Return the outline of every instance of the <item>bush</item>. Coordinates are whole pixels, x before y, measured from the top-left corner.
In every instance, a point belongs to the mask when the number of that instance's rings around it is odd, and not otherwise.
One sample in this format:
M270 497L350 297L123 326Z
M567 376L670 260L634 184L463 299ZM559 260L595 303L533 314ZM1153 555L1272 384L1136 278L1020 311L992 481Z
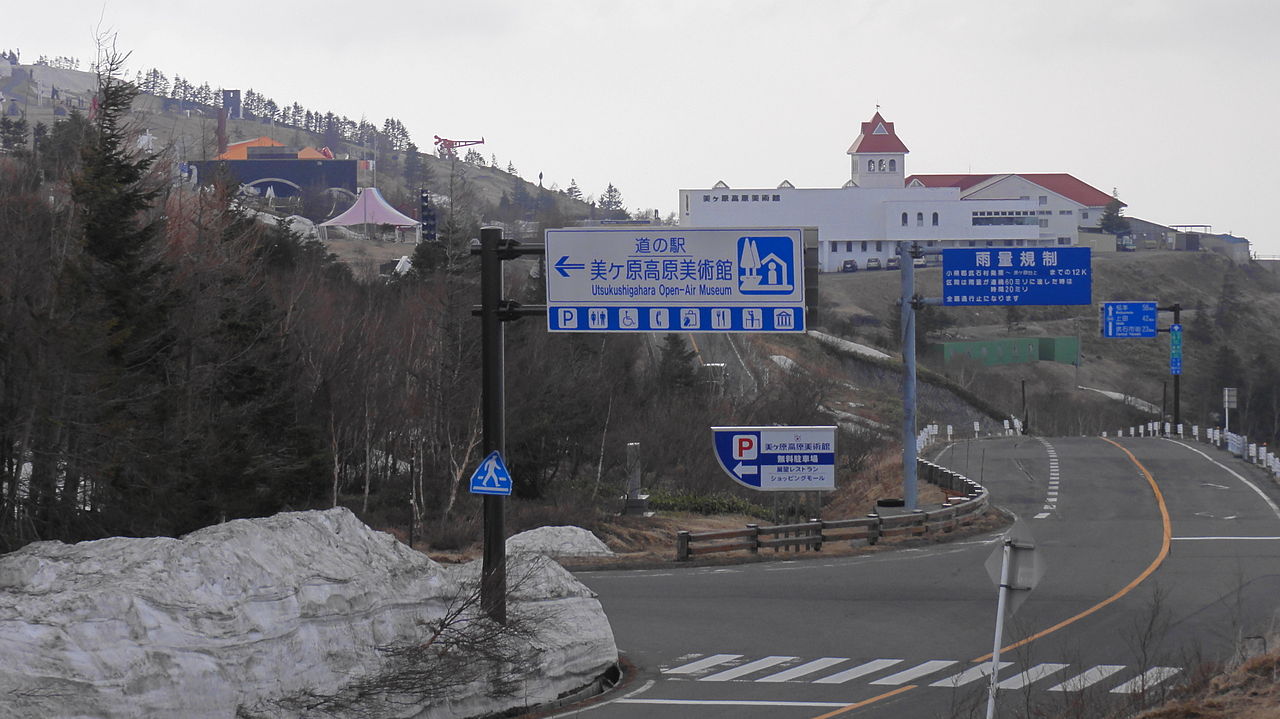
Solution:
M771 518L773 514L771 510L739 496L724 493L706 494L671 493L660 491L651 493L648 502L651 509L658 511L678 511L706 515L729 514L740 514L764 519Z

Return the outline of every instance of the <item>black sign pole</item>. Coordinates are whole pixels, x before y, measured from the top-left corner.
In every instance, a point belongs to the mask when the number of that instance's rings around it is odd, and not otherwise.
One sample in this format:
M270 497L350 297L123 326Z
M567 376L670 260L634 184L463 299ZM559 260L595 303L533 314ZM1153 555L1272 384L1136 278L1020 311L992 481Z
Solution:
M1174 386L1174 409L1173 413L1174 425L1174 430L1177 431L1181 424L1180 403L1180 389L1181 367L1179 367L1179 373L1173 376ZM1174 324L1181 326L1181 320L1180 316L1181 308L1180 304L1175 303L1172 307L1174 315ZM1180 361L1181 362L1182 347L1179 347ZM1181 332L1179 338L1181 341Z
M483 455L496 451L505 456L505 430L504 361L505 343L504 322L516 320L526 316L546 316L546 305L524 305L503 299L503 279L502 262L524 255L544 255L545 249L541 243L522 243L503 240L501 228L481 228L478 248L473 240L471 254L480 256L480 278L481 304L472 311L481 318ZM504 499L502 495L485 494L483 498L484 540L481 582L481 609L495 621L506 624L506 572Z
M502 260L498 253L503 231L498 228L482 228L480 233L481 297L483 456L495 451L503 453L505 442L504 371L504 327L499 314L502 302L503 284ZM506 624L506 570L504 508L504 497L500 495L483 495L483 557L481 581L481 609L496 622Z
M1180 404L1180 384L1181 370L1178 374L1173 374L1174 389L1173 408L1173 429L1175 432L1181 423ZM1181 307L1180 303L1176 303L1168 307L1156 307L1160 311L1167 311L1173 313L1173 325L1181 326ZM1165 332L1170 332L1171 350L1172 354L1173 333L1168 329L1158 331Z

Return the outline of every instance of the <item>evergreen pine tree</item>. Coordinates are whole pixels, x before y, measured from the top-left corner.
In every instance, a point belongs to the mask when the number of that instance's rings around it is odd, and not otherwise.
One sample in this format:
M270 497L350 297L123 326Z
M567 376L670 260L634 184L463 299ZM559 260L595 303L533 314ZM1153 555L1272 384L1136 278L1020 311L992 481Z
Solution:
M1114 189L1112 198L1105 207L1099 222L1100 229L1116 236L1130 233L1130 223L1123 215L1123 205Z
M693 362L696 353L687 347L683 338L676 333L669 333L664 336L660 351L660 355L656 373L656 380L659 386L672 389L691 389L696 383L697 377Z

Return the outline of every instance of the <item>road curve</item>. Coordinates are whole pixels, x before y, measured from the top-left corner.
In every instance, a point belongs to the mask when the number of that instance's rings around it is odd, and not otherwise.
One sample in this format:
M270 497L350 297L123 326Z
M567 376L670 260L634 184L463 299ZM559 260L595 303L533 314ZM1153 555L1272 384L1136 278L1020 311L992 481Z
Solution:
M1048 709L1114 706L1157 698L1199 657L1222 658L1271 617L1280 582L1273 566L1280 551L1280 517L1273 485L1258 471L1205 446L1155 439L1021 438L953 444L938 459L991 488L995 502L1027 521L1048 569L1042 582L1006 627L1000 682L1001 717ZM982 565L995 547L994 536L850 558L819 558L738 566L580 573L579 577L600 595L620 647L639 671L624 693L561 716L624 717L760 717L781 718L981 716L997 595Z

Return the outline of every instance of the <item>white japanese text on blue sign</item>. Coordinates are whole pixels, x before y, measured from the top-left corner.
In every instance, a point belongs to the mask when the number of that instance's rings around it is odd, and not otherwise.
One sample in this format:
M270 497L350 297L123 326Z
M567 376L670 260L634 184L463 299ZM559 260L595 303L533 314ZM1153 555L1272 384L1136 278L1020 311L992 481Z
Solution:
M1104 338L1153 338L1157 336L1157 301L1129 301L1125 302L1102 302L1101 331Z
M795 332L804 331L802 231L793 229L713 229L650 227L580 228L546 231L549 267L547 281L548 328L552 331L708 332Z
M1056 305L1091 304L1091 254L1089 248L1077 247L1016 249L943 249L943 299L945 305L961 306L982 305Z
M717 459L727 474L736 481L753 489L769 491L831 490L835 488L835 427L713 427L713 441Z

